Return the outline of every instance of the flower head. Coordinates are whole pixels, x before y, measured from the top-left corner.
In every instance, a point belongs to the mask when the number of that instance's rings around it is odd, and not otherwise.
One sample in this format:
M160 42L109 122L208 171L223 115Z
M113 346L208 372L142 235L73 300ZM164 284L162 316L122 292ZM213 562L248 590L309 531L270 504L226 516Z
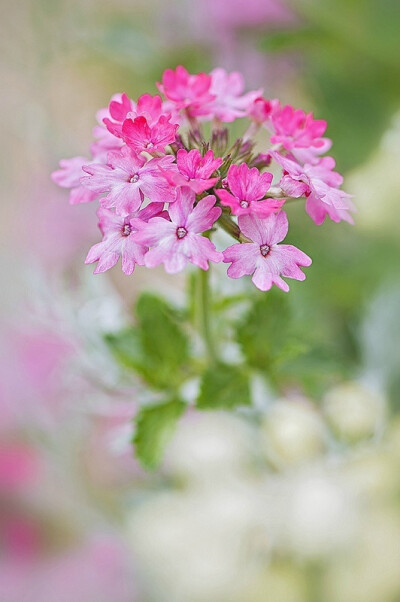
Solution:
M168 100L173 101L177 108L181 109L185 109L192 115L201 115L207 113L207 109L203 107L215 98L210 89L212 80L210 75L203 73L192 75L182 66L178 66L175 71L171 69L165 70L162 77L162 83L158 85L159 90L163 93Z
M231 263L228 269L228 275L233 278L239 278L245 275L253 275L252 280L256 287L263 291L269 290L274 284L286 292L290 289L288 285L281 276L304 281L305 277L299 266L309 266L312 262L308 256L297 248L291 245L285 245L279 244L286 236L288 229L288 222L286 214L282 211L265 218L254 215L243 215L238 218L239 226L243 234L253 242L235 244L224 251L224 263Z
M221 165L223 161L221 158L215 158L212 150L207 151L203 157L198 149L194 149L187 151L181 148L177 153L177 159L176 159L178 171L166 171L165 175L171 184L177 186L186 186L192 189L196 194L200 194L214 186L221 179L217 176L212 178L210 177Z
M215 206L215 197L210 195L200 200L194 208L195 194L188 187L179 188L177 200L169 207L169 220L159 217L152 218L146 223L139 220L134 220L134 225L138 232L133 236L137 243L152 247L145 255L145 266L154 267L163 263L167 272L172 274L181 271L190 262L207 271L209 261L218 262L222 261L224 255L216 250L215 245L207 238L201 234L210 229L221 214L221 209Z
M243 163L240 165L233 165L229 168L227 178L227 183L231 193L224 189L218 189L215 191L220 199L222 205L229 206L233 215L240 215L254 213L266 216L280 209L285 200L268 199L262 200L270 187L273 178L272 174L267 172L262 173L255 167L250 169L247 164Z

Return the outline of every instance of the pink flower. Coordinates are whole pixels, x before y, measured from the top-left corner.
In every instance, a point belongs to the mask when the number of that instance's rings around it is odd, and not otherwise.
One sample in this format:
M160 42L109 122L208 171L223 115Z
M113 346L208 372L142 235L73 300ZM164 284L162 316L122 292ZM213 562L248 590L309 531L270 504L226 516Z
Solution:
M144 116L137 117L133 120L129 118L125 120L122 126L122 136L124 140L135 152L139 153L146 151L150 153L157 152L164 152L166 146L175 141L176 133L179 126L169 122L169 117L162 115L157 122L150 125Z
M219 177L210 177L221 165L223 161L222 158L215 158L212 150L207 151L203 158L200 152L196 149L189 151L181 149L177 152L177 160L178 172L174 171L167 171L164 175L173 186L187 186L193 190L196 194L200 194L214 186L219 181Z
M145 118L149 124L156 122L165 112L163 109L163 105L161 97L157 95L153 96L149 94L145 94L140 97L136 103L130 99L123 93L120 99L113 97L108 109L108 114L104 116L103 121L109 131L115 136L122 137L122 124L128 118L135 118L141 116Z
M122 217L107 209L103 208L99 208L97 213L99 220L99 227L104 236L102 242L94 245L90 250L85 261L87 265L98 261L94 274L101 273L115 266L121 256L122 262L122 271L127 275L132 274L136 264L140 265L144 265L144 256L147 248L135 241L133 237L135 230L133 223L134 218L139 218L145 222L150 218L161 214L163 210L163 203L150 203L147 207L128 216Z
M71 188L69 202L72 204L84 203L92 201L96 198L96 194L90 190L81 185L81 179L84 175L82 169L89 159L79 156L68 159L62 159L59 163L61 169L54 171L51 175L53 181L62 188Z
M101 119L109 132L116 137L121 137L122 125L123 122L129 114L136 111L137 104L124 93L122 94L117 94L113 96L109 104L108 109L105 109Z
M248 108L248 115L251 119L257 123L262 124L270 120L275 113L280 110L280 102L278 99L274 99L268 100L262 97L258 97L252 102Z
M212 80L210 90L211 94L215 95L215 99L210 104L208 108L208 114L213 117L218 119L223 122L232 122L237 118L246 116L248 110L254 100L262 94L262 89L243 94L245 87L244 80L242 74L238 72L227 73L226 69L216 68L211 73Z
M165 70L162 77L162 83L157 84L160 91L180 109L185 109L192 115L200 115L207 113L207 109L203 109L205 105L214 99L214 95L210 93L211 80L211 76L205 73L191 74L182 66L178 66L175 71L171 69Z
M280 110L273 113L272 118L272 126L274 134L271 137L271 143L282 145L286 150L290 150L299 161L308 162L313 162L316 155L320 155L328 151L331 146L331 140L327 138L322 137L325 132L327 126L327 122L323 120L315 120L312 113L306 114L302 109L294 109L291 105L286 105Z
M219 198L222 205L230 207L231 211L234 215L240 215L254 213L261 215L266 216L279 209L285 201L272 199L261 200L266 194L269 188L273 178L273 174L266 172L261 174L257 168L249 168L247 164L243 163L240 165L231 165L228 171L227 182L231 193L223 189L214 190Z
M322 224L327 214L334 223L343 220L353 224L353 219L348 211L355 211L350 195L339 189L343 181L342 176L333 170L336 161L331 157L325 157L321 159L314 165L306 164L302 166L295 161L278 153L271 151L272 157L284 168L284 175L280 181L280 185L284 193L295 198L303 196L307 197L306 206L306 211L317 225Z
M222 253L218 252L212 242L201 234L210 229L221 214L221 209L214 206L216 197L210 195L200 200L194 208L195 195L193 191L186 187L179 189L177 200L169 208L169 214L171 221L159 217L151 218L147 224L135 219L134 226L140 231L134 234L136 243L152 247L145 256L145 266L154 267L163 263L167 272L171 274L179 272L190 262L204 270L208 270L208 261L219 262L223 259Z
M285 238L288 231L288 222L286 214L282 211L277 214L273 214L266 218L255 215L243 215L238 218L239 227L244 235L254 242L233 245L224 251L224 263L231 263L227 272L229 277L236 278L253 274L252 280L256 287L263 291L269 290L274 284L286 292L290 289L286 282L282 280L281 276L303 281L305 277L299 266L310 266L312 261L307 255L297 248L291 245L282 245L278 244Z
M90 175L82 178L82 183L91 191L97 194L108 192L107 196L101 200L102 206L108 208L115 207L117 215L126 216L138 210L145 197L154 202L173 202L175 198L175 191L163 177L160 169L170 169L174 159L173 155L160 158L154 158L147 162L143 156L138 155L125 145L120 152L111 152L108 156L108 165L98 164L85 165L84 171Z

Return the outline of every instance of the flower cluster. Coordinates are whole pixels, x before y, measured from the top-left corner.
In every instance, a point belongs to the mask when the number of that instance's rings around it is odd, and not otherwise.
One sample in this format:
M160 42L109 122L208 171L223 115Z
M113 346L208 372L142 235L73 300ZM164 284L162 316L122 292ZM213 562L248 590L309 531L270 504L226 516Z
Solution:
M327 217L336 222L343 220L352 223L350 212L354 209L349 195L341 190L342 176L336 172L334 159L323 155L332 144L324 135L327 123L301 110L262 97L262 89L245 93L241 73L228 73L219 67L210 73L190 74L180 65L175 70L167 69L157 87L163 96L145 94L135 102L125 94L114 95L107 109L100 110L91 148L91 158L77 157L60 162L60 169L53 173L53 179L58 185L70 189L70 203L75 204L99 199L98 218L103 240L90 249L85 263L98 263L94 273L105 272L121 259L123 273L131 274L137 264L152 267L163 264L168 273L180 272L189 262L207 271L210 261L230 263L227 274L234 279L250 274L255 285L264 292L274 284L285 291L290 289L282 277L304 280L305 276L300 268L311 265L311 258L292 245L281 244L288 231L288 219L283 207L289 200L305 197L305 210L318 226ZM237 242L220 253L211 240L212 232L219 227L232 236ZM226 124L246 117L249 123L241 138L231 142ZM270 147L257 152L255 136L263 128L269 133ZM280 175L273 186L273 174L266 170L273 162Z

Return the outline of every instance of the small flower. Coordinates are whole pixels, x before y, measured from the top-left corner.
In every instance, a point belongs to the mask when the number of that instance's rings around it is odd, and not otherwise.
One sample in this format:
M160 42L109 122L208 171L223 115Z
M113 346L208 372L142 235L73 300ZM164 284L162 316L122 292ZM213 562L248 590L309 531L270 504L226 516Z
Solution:
M145 94L140 97L136 103L130 99L123 93L118 100L115 96L110 103L107 112L103 117L103 121L109 131L115 136L122 137L122 125L127 118L135 118L140 116L144 117L150 125L155 122L164 114L163 105L161 97L157 95L153 96L149 94Z
M297 248L291 245L284 245L278 244L285 238L288 231L288 222L286 214L282 211L277 214L273 214L266 218L255 215L243 215L238 218L239 226L243 234L254 242L233 245L224 251L224 263L231 263L227 272L229 277L236 278L253 274L252 280L256 287L263 291L269 290L274 284L287 293L289 286L280 276L287 277L303 281L305 277L299 266L309 266L313 262L307 255Z
M215 158L212 150L207 151L203 158L200 152L196 149L189 151L181 149L177 153L177 162L178 172L174 171L168 171L164 173L165 176L172 185L179 186L186 186L192 189L196 194L200 194L214 186L219 181L219 177L210 177L221 165L223 161L222 158Z
M133 149L137 153L146 152L150 153L159 152L164 153L165 147L175 141L178 125L170 123L168 116L161 115L157 122L150 125L144 116L140 116L133 119L126 119L122 126L122 136L127 145Z
M165 70L162 77L162 83L157 84L159 89L165 96L169 100L174 102L177 108L182 109L186 109L192 115L202 115L208 111L203 107L214 99L214 95L210 93L211 81L211 76L205 73L191 74L182 66L178 66L175 71L171 69Z
M243 163L240 165L231 165L228 171L227 179L227 183L231 193L224 189L217 189L215 191L219 198L222 205L230 207L232 214L236 215L240 215L256 213L260 215L266 216L280 209L285 200L268 199L262 200L270 187L273 177L272 173L266 172L261 174L257 168L249 168L247 164Z
M331 140L327 138L322 137L325 132L327 126L327 122L323 120L315 120L312 113L306 114L302 109L294 109L291 105L286 105L281 110L273 112L271 120L273 131L271 138L271 143L281 145L285 149L292 152L295 157L298 161L311 163L318 159L316 157L328 151L331 146Z
M244 80L242 74L238 72L234 72L228 73L225 69L217 68L211 71L211 85L210 90L211 94L215 95L215 99L210 104L208 108L209 115L223 122L232 122L237 118L246 116L249 108L256 98L262 94L262 90L253 91L243 94L245 87Z
M154 158L148 161L142 156L136 154L129 148L125 146L118 152L111 152L108 156L108 165L98 164L85 165L84 171L90 175L82 178L82 183L91 191L98 194L108 192L107 196L101 199L102 206L108 208L115 207L117 215L126 216L138 210L145 197L154 202L174 202L176 192L162 176L160 169L170 169L174 159L173 155L160 158Z
M87 163L88 159L84 157L77 156L69 159L62 159L59 163L60 169L55 171L51 174L52 180L61 187L71 189L69 200L70 204L76 204L90 202L96 198L97 194L81 185L81 179L84 175L83 166Z
M334 223L343 220L353 224L353 219L348 211L355 211L350 195L339 189L343 181L342 176L333 170L336 164L332 157L325 157L319 160L316 165L306 164L302 166L292 159L272 151L272 157L284 168L284 175L280 181L280 185L284 193L295 198L306 196L306 211L317 225L322 224L327 214Z
M99 220L99 227L104 236L102 242L94 245L90 250L85 261L87 265L98 261L94 274L105 272L116 264L121 256L122 262L122 271L127 275L132 274L136 265L144 265L144 256L147 248L139 244L134 240L133 235L135 231L132 221L136 218L146 221L150 218L161 214L163 209L163 203L150 203L147 207L135 213L125 217L118 216L113 212L108 209L100 207L97 212Z
M258 97L252 102L248 108L247 114L253 121L259 124L263 124L271 119L276 112L280 110L280 102L278 99L274 99L268 100L263 97Z
M134 236L135 240L140 244L152 247L145 256L145 265L151 268L163 263L167 272L171 274L179 272L190 262L206 271L209 266L207 261L220 262L224 256L216 250L215 245L207 238L201 234L210 229L221 214L221 209L215 206L215 197L210 195L200 200L194 208L195 194L187 187L179 189L177 200L169 208L170 221L159 217L151 218L147 224L135 219L134 224L138 231Z

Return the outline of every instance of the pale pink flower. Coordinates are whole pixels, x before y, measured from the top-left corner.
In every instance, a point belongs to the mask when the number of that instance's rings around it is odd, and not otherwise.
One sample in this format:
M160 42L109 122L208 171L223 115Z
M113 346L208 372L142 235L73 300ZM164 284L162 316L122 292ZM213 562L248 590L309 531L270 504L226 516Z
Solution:
M205 73L191 74L182 66L178 66L175 71L171 69L166 69L163 74L162 79L162 83L157 84L159 89L165 96L169 100L174 102L177 108L182 109L186 109L192 115L201 115L207 113L207 109L203 107L214 99L214 95L210 93L211 80L211 76Z
M288 220L284 211L277 214L273 214L266 218L255 215L245 215L239 216L238 221L241 232L253 242L232 245L224 251L224 263L231 263L227 272L230 277L239 278L245 275L253 275L252 280L256 287L263 291L269 290L274 284L286 292L290 289L288 285L280 276L301 280L305 280L305 276L299 266L309 266L313 262L307 255L294 246L278 244L285 238L288 231Z
M84 165L88 162L88 158L78 156L68 159L62 159L59 163L60 169L55 171L51 174L52 180L58 185L63 188L67 188L71 189L70 192L69 202L72 204L84 203L92 201L98 196L93 191L86 188L81 184L81 178L85 175L82 169Z
M210 72L212 80L210 90L211 94L215 95L215 99L209 104L207 114L212 117L224 122L232 122L237 118L246 116L249 108L256 98L262 94L262 89L243 94L245 88L244 79L240 72L234 72L228 73L225 69L217 68Z
M276 112L280 110L280 102L278 99L274 99L268 100L263 97L258 97L249 105L247 113L250 118L254 121L259 124L263 124L270 121L272 117Z
M308 164L302 166L292 159L272 151L273 158L283 167L284 175L280 181L280 185L284 193L295 198L306 196L306 211L317 225L322 224L327 214L333 222L346 221L353 224L353 219L349 212L355 210L350 195L339 189L343 181L342 176L333 170L336 164L332 157L323 157L316 165Z
M151 268L163 263L167 272L171 274L176 273L184 269L189 262L205 270L209 269L208 261L219 262L223 259L223 254L217 251L214 244L206 237L202 236L203 232L210 230L221 214L221 209L215 206L215 197L210 195L200 200L194 208L195 194L190 188L185 187L179 189L177 200L169 208L170 221L160 217L151 218L147 224L139 220L134 220L133 224L139 231L133 235L136 243L152 247L145 256L145 265Z
M122 136L125 142L137 153L145 151L149 153L158 152L164 153L165 147L175 141L176 136L176 132L179 126L169 122L169 116L162 116L156 122L150 125L144 116L137 117L133 120L129 118L125 120L122 126Z
M86 165L83 170L90 175L82 178L82 184L97 194L109 192L107 196L101 199L101 206L108 208L114 207L118 215L126 216L138 210L145 197L154 202L171 202L175 200L175 191L162 175L160 169L170 169L174 159L173 155L160 158L154 158L148 161L142 156L136 153L126 146L119 152L111 152L108 156L108 165L96 164Z
M166 171L164 174L168 181L175 186L186 186L192 189L196 194L200 194L214 186L219 181L220 177L209 177L222 165L223 158L215 158L212 150L207 151L203 158L200 152L196 149L188 151L181 149L177 153L177 163L178 171Z
M128 216L122 217L107 209L99 207L97 214L99 219L99 227L103 235L102 242L95 244L90 250L84 263L89 264L98 262L94 274L101 273L115 266L121 256L122 262L122 271L127 275L132 274L136 265L144 265L144 256L147 248L134 240L133 233L136 231L132 221L136 218L139 218L145 222L152 217L162 214L163 208L163 203L150 203L147 207Z
M265 216L269 215L275 211L279 210L285 200L269 199L262 200L269 189L273 178L272 174L268 172L262 173L255 167L249 168L247 164L243 163L240 165L231 165L228 171L227 182L230 192L224 189L216 189L215 191L219 198L222 205L227 206L231 209L232 214L239 215L254 213Z
M95 142L91 145L90 150L93 157L97 162L106 163L107 161L107 156L108 152L119 150L123 144L123 141L118 137L107 129L104 123L104 119L109 118L110 115L109 108L103 108L97 112L96 117L98 124L93 129L93 137L95 138ZM118 102L122 95L118 94L113 96L115 104Z
M323 120L315 120L312 113L306 114L302 109L294 109L290 104L273 113L271 118L273 133L270 140L274 144L280 145L285 149L292 152L296 159L303 162L313 162L315 157L328 151L331 146L331 140L327 138L322 137L326 130L327 122Z

